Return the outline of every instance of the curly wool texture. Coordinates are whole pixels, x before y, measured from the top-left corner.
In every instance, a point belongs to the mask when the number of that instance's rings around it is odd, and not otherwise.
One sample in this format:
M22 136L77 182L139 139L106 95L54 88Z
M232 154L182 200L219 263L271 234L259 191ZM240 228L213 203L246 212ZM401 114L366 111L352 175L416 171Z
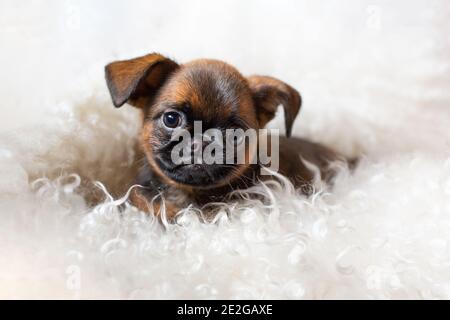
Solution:
M450 43L445 28L448 24L442 3L421 30L402 31L402 39L389 30L389 13L401 11L387 11L387 25L375 35L345 38L342 48L358 38L358 56L341 56L342 63L330 69L321 66L331 56L328 50L288 62L291 67L302 71L291 83L303 93L305 104L293 133L325 144L351 156L361 156L361 161L353 173L341 167L332 190L327 190L317 183L315 194L309 197L300 194L282 177L265 185L259 185L242 193L243 200L236 203L215 204L220 210L214 221L203 223L199 209L186 208L174 224L162 224L126 204L126 197L117 196L132 179L131 166L135 159L134 146L139 128L138 112L129 106L115 111L106 95L80 100L68 99L65 107L46 117L43 124L0 134L0 298L102 298L279 299L341 299L350 298L373 299L424 298L450 299L450 95L448 91L450 72L446 54L450 49ZM90 206L91 194L106 195L105 201ZM252 194L262 195L266 201L254 200ZM279 127L282 122L278 117L270 126Z
M131 146L136 132L136 127L124 125L137 120L123 112L119 115L97 101L74 107L71 113L58 118L50 128L32 129L32 139L9 138L2 141L1 164L2 180L1 191L0 257L1 297L68 298L373 298L450 298L450 232L450 159L447 152L431 154L417 150L382 156L375 160L368 153L352 175L343 167L331 191L318 190L312 197L305 197L297 192L283 179L247 190L239 203L223 204L215 220L209 223L202 222L196 209L188 208L178 219L178 224L161 225L151 217L138 213L131 205L121 212L118 206L125 201L109 198L93 208L87 206L80 189L80 176L103 177L103 182L110 185L121 181L119 176L133 157ZM266 203L251 199L254 193L265 196Z

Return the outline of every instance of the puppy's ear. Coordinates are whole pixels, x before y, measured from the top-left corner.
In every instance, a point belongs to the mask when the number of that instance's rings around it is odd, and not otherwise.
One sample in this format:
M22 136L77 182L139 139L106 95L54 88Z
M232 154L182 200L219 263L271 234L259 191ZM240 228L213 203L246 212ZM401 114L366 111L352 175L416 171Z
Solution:
M256 111L260 128L263 128L270 120L274 118L277 108L280 104L284 106L284 111L286 131L286 136L290 137L293 124L301 106L301 97L298 91L287 84L277 79L266 76L252 76L247 78L252 94L254 102L256 107Z
M115 107L119 107L127 102L132 105L138 107L144 107L162 85L170 74L180 66L177 63L159 54L154 53L144 56L129 60L112 62L105 67L105 76L108 88L110 92Z

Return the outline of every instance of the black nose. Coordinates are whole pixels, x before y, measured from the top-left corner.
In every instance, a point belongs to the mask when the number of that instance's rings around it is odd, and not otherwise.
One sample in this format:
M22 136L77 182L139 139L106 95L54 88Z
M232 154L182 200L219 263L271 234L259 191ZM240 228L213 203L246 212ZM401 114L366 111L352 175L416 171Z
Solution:
M200 150L203 151L210 143L211 145L211 141L208 141L208 140L201 137L197 138L198 137L194 137L191 142L191 151L194 152L199 152Z
M207 143L206 145L205 142L200 140L200 139L195 138L192 140L191 147L192 152L197 152L201 150L206 147Z

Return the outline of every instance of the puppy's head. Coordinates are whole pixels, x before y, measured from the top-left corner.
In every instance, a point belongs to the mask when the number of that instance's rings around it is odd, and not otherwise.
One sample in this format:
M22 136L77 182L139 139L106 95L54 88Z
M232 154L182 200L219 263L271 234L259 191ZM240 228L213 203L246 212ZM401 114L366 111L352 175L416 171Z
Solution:
M240 177L254 158L256 149L248 144L245 149L245 163L175 164L172 157L175 145L174 134L181 128L193 133L195 120L201 122L202 132L206 132L210 129L217 129L222 132L225 140L227 139L226 129L262 129L275 115L278 105L284 105L286 132L290 136L293 123L301 105L300 93L288 85L274 78L263 76L244 77L233 67L223 62L214 60L197 60L184 64L179 64L159 54L155 53L129 60L113 62L105 67L107 84L115 106L120 108L123 104L128 103L142 110L144 117L143 129L141 135L141 144L151 168L167 183L190 188L209 188L227 184ZM197 148L205 149L208 145L205 139L197 140L195 136L191 141L192 155ZM232 146L237 147L238 141L233 137Z

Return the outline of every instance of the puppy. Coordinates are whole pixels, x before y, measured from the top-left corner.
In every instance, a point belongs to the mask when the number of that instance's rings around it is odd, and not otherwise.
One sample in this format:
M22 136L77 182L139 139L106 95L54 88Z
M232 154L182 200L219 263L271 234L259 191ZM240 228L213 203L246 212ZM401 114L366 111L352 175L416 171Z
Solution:
M293 124L301 106L301 97L297 90L277 79L266 76L244 77L233 67L221 61L202 59L183 64L178 63L157 53L129 60L112 62L105 67L106 82L115 107L120 107L127 103L142 110L143 127L140 136L140 146L145 160L135 182L140 187L134 188L130 196L131 202L142 211L160 215L163 207L167 219L172 219L181 209L191 204L201 207L211 202L226 201L231 191L246 188L257 182L269 178L261 173L261 164L258 157L261 143L259 135L256 144L244 143L244 161L237 163L199 163L175 164L172 157L175 146L173 136L177 128L193 133L195 121L201 121L203 133L212 128L223 132L229 129L256 130L264 128L269 121L274 118L278 106L283 105L286 130L286 137L279 137L279 163L278 172L290 179L295 186L307 192L314 175L302 159L315 165L320 171L323 178L329 181L333 175L333 171L329 167L330 161L345 160L342 156L323 146L297 138L290 137ZM209 144L195 139L187 143L191 157L196 150L205 150ZM267 143L265 149L270 154L273 148L271 143ZM231 146L234 151L239 142L234 139Z

